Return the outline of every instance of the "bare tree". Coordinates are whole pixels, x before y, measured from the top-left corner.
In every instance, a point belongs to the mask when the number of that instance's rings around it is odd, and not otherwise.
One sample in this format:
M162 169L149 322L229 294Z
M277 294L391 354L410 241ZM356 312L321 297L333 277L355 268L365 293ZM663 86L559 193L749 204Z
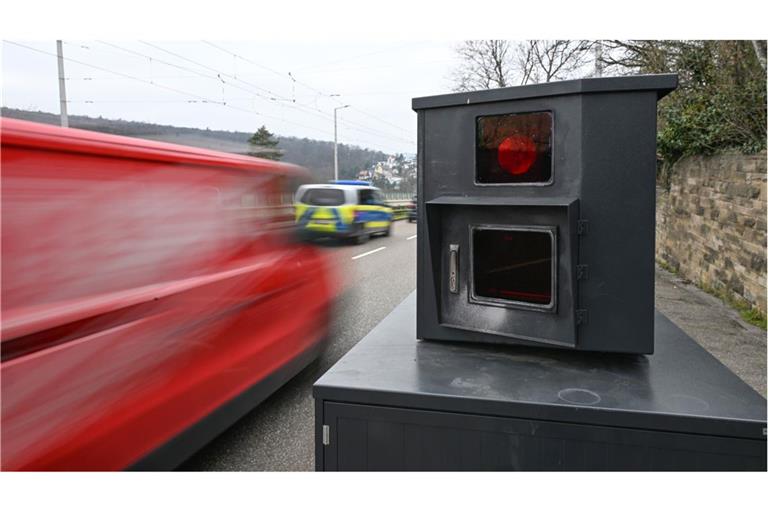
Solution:
M547 82L566 79L584 75L586 66L591 60L591 50L594 43L590 41L576 40L531 40L519 44L517 51L520 64L521 84Z
M517 82L521 85L538 82L538 77L537 62L533 52L529 51L531 47L530 45L531 41L518 42L515 47L515 58L517 77Z
M607 40L601 41L602 51L599 57L604 69L609 70L613 74L666 73L679 68L678 62L685 60L684 56L689 55L701 46L701 41L673 40Z
M510 42L503 40L466 40L455 49L462 63L454 73L455 90L460 91L505 87L509 85L509 78L512 72L512 65L509 56Z
M461 60L461 64L454 74L455 90L462 91L503 87L515 84L523 84L546 82L586 75L585 69L591 58L591 49L594 43L590 41L576 40L533 40L516 42L501 40L473 40L463 42L456 50Z

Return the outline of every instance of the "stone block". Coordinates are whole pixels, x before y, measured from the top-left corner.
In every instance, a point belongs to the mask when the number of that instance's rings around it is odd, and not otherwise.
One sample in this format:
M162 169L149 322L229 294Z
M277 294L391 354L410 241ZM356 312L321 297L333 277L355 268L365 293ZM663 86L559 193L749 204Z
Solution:
M676 164L669 190L658 191L656 241L658 258L677 270L682 276L695 281L701 281L743 297L765 313L766 301L766 200L768 196L766 173L766 152L755 155L741 155L734 153L716 156L686 158Z

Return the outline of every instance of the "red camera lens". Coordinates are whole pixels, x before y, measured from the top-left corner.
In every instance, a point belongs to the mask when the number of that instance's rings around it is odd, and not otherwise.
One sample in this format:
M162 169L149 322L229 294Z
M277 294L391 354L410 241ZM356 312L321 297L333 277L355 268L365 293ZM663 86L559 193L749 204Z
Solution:
M545 184L552 181L552 112L534 112L532 113L508 114L478 117L476 129L476 182L480 184Z
M514 175L519 175L524 174L529 171L537 156L535 143L528 137L515 135L504 139L499 145L498 150L498 162L502 169Z

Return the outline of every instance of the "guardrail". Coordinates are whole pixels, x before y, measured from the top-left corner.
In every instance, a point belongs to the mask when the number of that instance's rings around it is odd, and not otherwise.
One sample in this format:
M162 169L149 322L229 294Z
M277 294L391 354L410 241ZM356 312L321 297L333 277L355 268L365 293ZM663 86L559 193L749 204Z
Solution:
M383 195L385 200L389 202L403 201L404 202L410 202L415 194L415 192L384 192Z
M386 203L393 208L393 220L400 220L408 218L408 206L412 201L415 192L385 192L383 193Z
M409 209L408 206L410 204L410 200L386 200L387 204L393 209L393 220L402 220L407 218Z

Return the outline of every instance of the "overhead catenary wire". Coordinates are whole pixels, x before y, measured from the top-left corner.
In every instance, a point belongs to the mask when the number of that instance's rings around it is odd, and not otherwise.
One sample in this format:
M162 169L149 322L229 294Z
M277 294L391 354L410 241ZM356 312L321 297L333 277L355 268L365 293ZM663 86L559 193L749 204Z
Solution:
M87 63L70 57L63 57L64 60L105 72L117 75L124 78L140 82L167 90L177 93L182 94L200 99L208 99L202 96L165 85L152 83L151 81L125 73L118 71L116 71L92 64ZM16 42L7 40L4 42L29 50L54 57L58 56L53 53Z
M119 76L155 87L200 100L203 103L217 104L232 109L257 115L262 117L275 119L304 128L320 132L327 136L330 134L323 130L266 114L251 109L247 109L215 100L209 98L198 94L161 84L125 73L113 70L96 65L88 63L69 57L64 57L64 60L104 72ZM25 49L57 58L57 54L12 41L6 40L5 42Z
M155 81L96 65L66 56L65 60L124 79L138 82L172 92L195 100L182 100L187 103L195 103L219 105L234 110L256 115L264 118L278 120L291 125L302 127L327 136L332 135L329 131L260 112L253 109L245 108L229 103L242 99L218 100L175 87L162 84ZM140 58L151 59L155 62L175 67L208 79L224 82L218 70L209 66L202 65L191 59L185 58L189 62L202 67L206 67L216 72L216 76L150 56L142 53L127 49L111 43L105 43L105 45ZM81 99L72 101L72 103L130 103L135 101L128 100L105 100ZM6 41L9 43L31 51L55 57L55 55L50 52L12 41ZM375 149L375 145L352 138L346 137L348 144ZM355 131L366 132L385 138L393 138L374 131L347 126L347 128ZM225 82L229 86L242 90L250 94L259 94L254 91L229 82ZM307 114L306 108L302 108L297 105L284 105L289 108L295 108ZM318 110L326 121L331 119L330 115ZM173 100L159 100L152 103L166 103L177 102ZM91 47L80 45L82 49L92 51ZM171 55L184 57L173 52L168 51ZM243 101L249 101L253 98L244 98ZM259 96L266 99L263 95Z
M92 76L76 76L78 77L69 76L64 78L68 81L89 81L112 80L124 80L124 77ZM160 79L191 79L202 78L197 75L154 75L156 76L144 77L137 77L145 80Z
M141 42L152 47L201 67L208 69L215 73L215 76L203 73L185 66L182 66L138 52L123 47L115 44L102 41L96 41L100 43L133 55L142 58L153 60L159 63L179 69L197 74L199 76L224 83L235 88L251 93L263 99L271 101L283 99L287 99L280 96L267 89L262 88L239 79L232 75L228 75L215 68L205 65L176 53L165 49L151 43ZM250 90L223 80L222 75L242 82L273 95L274 96L268 97L255 91ZM372 134L387 137L387 135L368 130L363 129L357 131L367 131ZM301 111L305 111L298 105L288 105L287 108L296 108ZM317 109L312 109L327 115L329 115ZM86 49L91 49L88 47L82 47ZM221 103L226 103L223 99ZM326 120L331 119L328 116Z
M88 104L111 103L133 103L137 104L150 103L203 103L205 100L187 99L144 99L140 100L120 99L68 99L66 103L84 103ZM209 103L206 100L205 103Z
M187 67L176 64L150 56L109 42L97 40L98 43L114 48L121 51L144 59L153 60L164 65L185 71L193 73L199 76L202 76L206 78L216 79L215 76L201 74L199 71L191 69Z
M309 85L299 80L290 72L284 74L231 51L219 45L206 41L202 42L218 50L240 59L256 67L264 69L284 79L287 77L291 80L293 84L298 84L322 96L332 98L339 95L329 94L324 92ZM413 141L409 139L403 139L398 136L392 137L381 132L365 127L351 121L345 119L344 123L350 126L359 128L380 135L396 139L402 142L406 142L413 145ZM367 113L356 107L351 107L355 110L370 117L378 120L405 132L409 131ZM305 105L305 107L330 115L324 111ZM340 105L344 103L337 101Z
M110 43L100 41L101 43L133 55L143 58L154 60L162 64L187 71L195 74L201 77L209 79L221 83L226 83L232 85L223 80L220 72L213 68L208 68L216 74L213 75L204 73L188 67L182 66L138 52ZM257 92L233 85L234 87L268 100L275 99ZM199 66L200 64L190 60L190 62L194 63ZM167 52L173 55L178 55L171 52ZM154 45L158 49L162 49ZM269 93L272 91L267 91L265 92Z
M352 109L369 117L377 120L395 128L406 132L409 131L403 128L393 124L374 115L366 112L358 107L351 106ZM336 95L328 94L305 83L294 78L295 82L321 95L331 98ZM345 103L340 100L335 99L340 105Z
M408 132L408 130L382 119L359 108L360 107L351 106L350 108L356 111L371 118L395 128L404 132ZM340 106L345 103L335 98L336 95L326 93L309 85L302 81L297 80L294 76L295 82L323 96L334 99Z
M252 65L266 70L285 79L286 75L252 60L242 56L223 47L207 41L202 42L223 52L227 53ZM316 88L306 83L302 80L298 80L294 74L290 72L286 74L290 80L322 96L329 98L334 98L339 95L330 94ZM385 124L407 133L410 131L372 114L369 113L357 107L352 106L351 108L360 113ZM335 98L334 100L340 105L345 103ZM412 145L414 141L408 140ZM348 121L347 124L354 124Z
M213 43L209 41L203 40L202 42L218 50L231 55L236 58L238 58L254 66L268 71L282 78L286 78L284 74L278 71L258 63Z
M283 100L288 99L268 89L263 88L257 85L235 78L234 76L202 63L196 61L187 57L161 47L155 44L144 41L138 41L141 43L182 60L216 73L219 77L223 76L228 78L235 79L272 96Z
M330 121L333 118L331 114L320 109L307 105L295 103L295 98L290 98L279 94L205 64L202 63L173 51L163 48L158 45L144 41L140 41L141 43L200 67L216 73L218 78L223 81L222 77L242 83L261 91L266 92L271 95L268 99L272 101L279 100L289 102L282 106L317 116L314 112L321 114L323 119ZM347 125L347 128L357 131L388 139L415 145L413 141L393 134L389 134L346 120L342 123ZM213 47L258 66L262 67L279 76L286 78L280 73L264 66L260 66L252 61L229 51L211 43L207 43ZM244 90L249 91L231 82L227 82L227 85ZM250 91L260 97L264 98L263 94Z

